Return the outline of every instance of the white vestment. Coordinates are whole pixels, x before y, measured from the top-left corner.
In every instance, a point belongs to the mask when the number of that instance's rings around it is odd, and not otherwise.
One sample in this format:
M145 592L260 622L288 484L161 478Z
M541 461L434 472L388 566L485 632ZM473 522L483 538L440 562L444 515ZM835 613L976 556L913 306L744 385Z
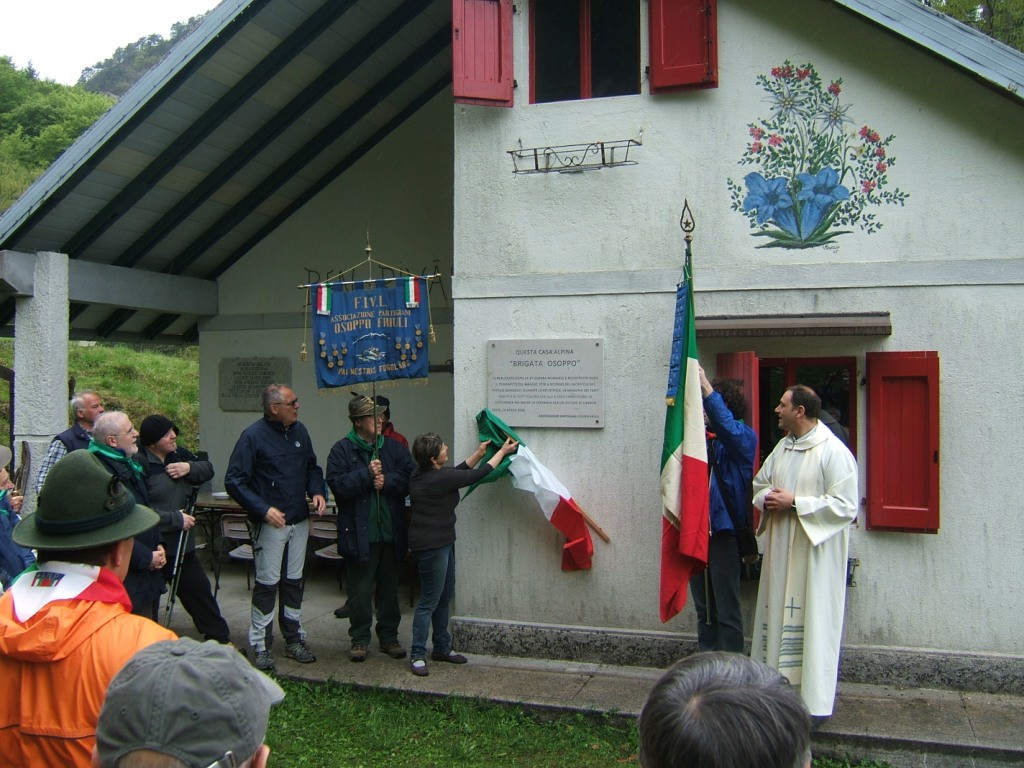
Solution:
M765 532L763 559L752 637L751 656L782 672L798 690L812 715L831 715L834 704L845 602L849 528L858 510L856 461L845 445L821 422L799 439L788 436L778 443L753 480L754 504L763 512L759 533ZM797 510L771 514L764 513L764 498L774 487L794 492Z

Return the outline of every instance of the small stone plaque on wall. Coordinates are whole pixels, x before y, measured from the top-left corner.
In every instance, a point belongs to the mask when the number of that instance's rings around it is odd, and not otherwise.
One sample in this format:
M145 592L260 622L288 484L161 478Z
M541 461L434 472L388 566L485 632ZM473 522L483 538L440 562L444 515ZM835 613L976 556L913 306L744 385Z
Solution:
M492 340L488 342L488 408L510 426L566 428L602 428L604 419L603 400L603 339L584 339L516 340Z
M218 386L220 408L224 411L249 411L262 412L262 394L265 387L272 383L291 383L291 364L288 358L280 357L250 357L248 358L225 358L220 361Z

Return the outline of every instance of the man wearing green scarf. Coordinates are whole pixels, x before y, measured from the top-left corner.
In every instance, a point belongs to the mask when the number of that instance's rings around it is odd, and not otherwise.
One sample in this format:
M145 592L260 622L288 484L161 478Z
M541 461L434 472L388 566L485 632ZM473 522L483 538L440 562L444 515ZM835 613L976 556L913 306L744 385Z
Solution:
M128 416L124 412L113 411L104 413L96 420L88 449L112 475L118 478L132 493L137 504L148 506L149 502L142 467L133 459L138 450L138 434ZM166 554L157 528L151 528L135 536L128 572L124 580L124 586L131 600L133 613L158 621L160 596L166 589L161 571L166 562Z
M357 396L347 406L353 429L333 446L327 464L327 479L338 508L338 551L345 559L349 587L351 662L365 661L372 633L374 587L376 583L377 616L376 631L381 651L396 659L405 658L406 652L397 639L401 615L398 599L398 568L407 551L405 504L409 477L415 466L408 449L396 441L381 435L384 406L378 406L371 397Z

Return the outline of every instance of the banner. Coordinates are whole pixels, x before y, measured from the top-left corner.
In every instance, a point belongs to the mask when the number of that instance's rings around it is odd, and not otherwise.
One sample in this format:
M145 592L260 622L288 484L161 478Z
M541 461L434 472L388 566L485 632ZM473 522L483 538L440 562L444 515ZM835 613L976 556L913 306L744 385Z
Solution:
M426 277L409 276L393 279L321 284L310 286L310 304L312 316L312 347L318 388L333 388L368 382L428 377L428 351L429 321L426 297Z

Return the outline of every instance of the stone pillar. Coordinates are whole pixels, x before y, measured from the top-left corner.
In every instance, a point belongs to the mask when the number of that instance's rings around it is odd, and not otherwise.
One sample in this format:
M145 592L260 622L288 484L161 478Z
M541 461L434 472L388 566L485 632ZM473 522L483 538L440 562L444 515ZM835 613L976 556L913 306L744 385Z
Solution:
M68 275L68 255L52 252L36 253L32 295L16 297L14 360L15 392L13 412L15 440L15 463L19 461L22 442L28 443L31 453L31 467L23 515L35 510L35 478L52 437L69 426L68 393L69 292Z

